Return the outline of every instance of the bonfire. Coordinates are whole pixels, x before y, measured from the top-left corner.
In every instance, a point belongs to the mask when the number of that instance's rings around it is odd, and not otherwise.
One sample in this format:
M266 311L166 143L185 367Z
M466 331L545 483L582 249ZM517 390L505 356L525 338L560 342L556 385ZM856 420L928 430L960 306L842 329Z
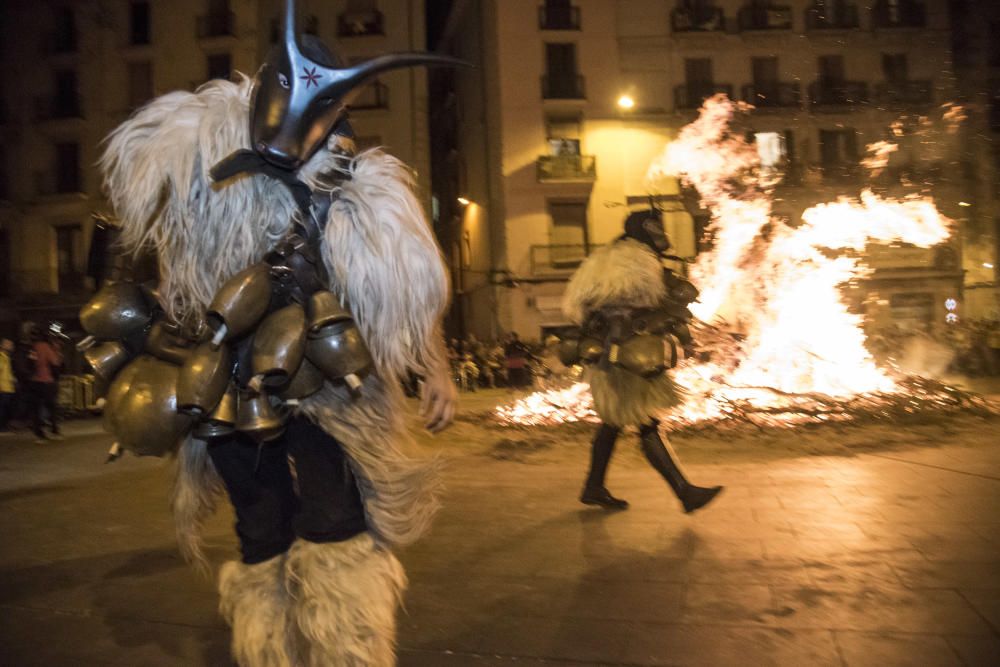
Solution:
M873 244L906 244L927 248L946 242L953 232L953 222L941 214L930 196L916 194L900 198L884 198L869 189L809 208L794 224L772 215L772 193L781 173L762 167L756 148L730 129L735 116L752 108L719 95L706 101L697 119L685 126L647 171L651 189L664 178L675 178L698 191L703 205L711 212L711 250L700 255L690 268L689 277L700 289L700 299L690 307L697 319L695 336L703 353L685 361L672 373L689 396L683 405L658 417L670 430L729 427L750 424L760 427L875 419L896 420L962 410L989 412L989 406L976 396L926 378L906 377L893 368L880 366L866 347L862 316L850 311L841 291L871 273L864 263L865 249ZM532 425L596 420L586 384L577 383L564 388L538 392L496 410L495 415L502 423ZM877 175L885 166L894 144L882 141L870 145L864 165ZM945 121L955 121L954 108L946 107Z

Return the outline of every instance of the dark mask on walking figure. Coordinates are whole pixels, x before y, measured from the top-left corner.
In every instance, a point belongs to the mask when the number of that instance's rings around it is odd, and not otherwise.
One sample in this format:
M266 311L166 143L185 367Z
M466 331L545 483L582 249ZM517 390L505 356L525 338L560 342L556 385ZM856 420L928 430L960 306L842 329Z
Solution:
M655 209L648 209L631 213L625 220L625 232L622 238L630 238L645 244L658 254L666 252L671 246L663 225L661 212Z

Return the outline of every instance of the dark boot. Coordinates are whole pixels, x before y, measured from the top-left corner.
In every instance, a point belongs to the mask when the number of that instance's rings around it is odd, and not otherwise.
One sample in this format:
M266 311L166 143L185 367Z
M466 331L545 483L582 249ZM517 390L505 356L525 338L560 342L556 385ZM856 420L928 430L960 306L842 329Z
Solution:
M650 425L643 425L640 430L642 451L651 465L667 482L682 503L685 513L690 513L708 504L724 488L720 486L708 487L701 487L691 484L685 477L658 433L657 422Z
M627 501L613 496L604 486L606 472L620 429L606 424L601 424L592 442L591 463L586 483L580 498L582 503L590 505L597 505L610 509L626 509L628 505Z

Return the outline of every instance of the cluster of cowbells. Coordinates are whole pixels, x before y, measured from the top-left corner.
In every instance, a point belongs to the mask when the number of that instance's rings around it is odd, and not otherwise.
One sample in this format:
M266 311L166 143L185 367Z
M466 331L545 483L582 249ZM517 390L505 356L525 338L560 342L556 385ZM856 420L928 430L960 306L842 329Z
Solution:
M126 281L107 283L83 309L79 319L88 336L79 346L106 393L104 427L116 437L116 446L139 455L162 455L172 452L187 433L208 440L241 431L262 444L283 434L289 404L318 392L327 380L346 384L353 394L361 390L361 379L372 369L371 355L353 319L332 291L317 290L303 300L272 310L274 266L261 261L234 276L221 287L209 307L203 334L194 339L183 337L178 328L165 320L154 293L143 285ZM237 365L250 363L251 379L242 386L237 380ZM250 336L249 355L239 353L237 348L248 349L244 344Z

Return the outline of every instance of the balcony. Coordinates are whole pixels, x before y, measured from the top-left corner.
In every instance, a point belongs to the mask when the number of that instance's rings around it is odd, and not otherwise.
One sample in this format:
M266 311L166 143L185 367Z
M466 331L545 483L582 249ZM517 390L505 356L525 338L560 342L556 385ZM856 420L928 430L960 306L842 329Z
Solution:
M843 30L858 29L860 25L858 9L856 5L838 4L831 6L809 8L806 13L806 30Z
M933 102L933 88L931 80L913 80L909 81L882 82L876 86L876 102L883 105L895 107L903 107L928 105Z
M536 174L538 183L545 183L592 182L596 180L596 157L592 155L541 155L536 162Z
M738 23L740 31L787 30L792 29L792 8L787 6L774 6L762 3L756 3L741 8L738 13Z
M562 74L554 76L544 75L541 80L543 99L574 99L581 100L585 99L584 76L577 74Z
M78 93L74 95L44 96L35 98L34 102L35 118L39 121L71 119L83 119L82 98Z
M389 109L389 90L387 85L379 81L376 81L371 84L363 88L355 99L351 102L350 107L353 110L364 110Z
M891 2L887 0L878 0L872 9L872 27L877 29L908 28L921 28L926 27L926 9L923 3L912 0L898 0L898 2Z
M62 173L43 171L36 171L32 173L32 180L33 190L36 197L52 197L60 195L76 195L82 192L82 180L78 171L71 171L67 170Z
M704 100L717 94L724 94L732 99L732 86L728 84L720 84L708 82L697 82L677 85L674 89L675 109L696 109L700 107Z
M724 11L720 8L706 4L698 5L693 8L675 8L671 14L672 32L677 33L702 32L725 32L725 26Z
M579 7L551 7L541 6L539 9L539 28L543 30L577 30L581 30L580 11Z
M338 16L338 36L343 38L373 36L385 36L385 25L384 16L380 11L374 9L364 11L344 12Z
M868 102L868 91L867 84L863 82L842 81L830 82L818 81L810 84L809 89L810 106L815 107L819 106L836 107L851 106Z
M207 39L221 37L232 37L236 35L235 29L236 23L235 13L231 12L218 12L216 13L198 16L196 20L196 33L199 39Z
M835 185L842 185L856 182L861 178L863 171L857 163L845 162L825 164L819 164L819 171L824 184Z
M531 245L530 252L531 275L535 277L554 277L563 276L568 278L586 257L601 246L589 244L563 244L561 245Z
M750 84L742 87L742 97L744 101L753 105L759 109L796 108L801 108L801 95L799 82L775 82L770 84L760 85Z

